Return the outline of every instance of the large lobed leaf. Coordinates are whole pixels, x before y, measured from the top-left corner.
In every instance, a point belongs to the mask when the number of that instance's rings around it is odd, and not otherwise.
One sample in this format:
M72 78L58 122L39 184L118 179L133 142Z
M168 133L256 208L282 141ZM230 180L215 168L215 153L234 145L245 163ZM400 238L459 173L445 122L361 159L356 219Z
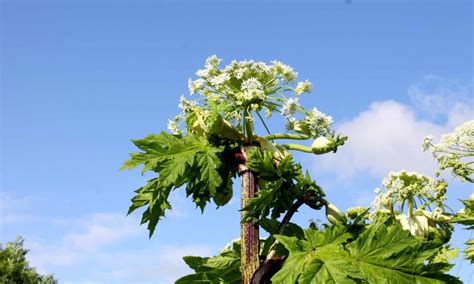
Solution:
M396 223L390 224L386 222L376 222L367 226L365 231L352 241L352 235L347 232L344 227L339 225L325 228L322 232L310 228L305 231L305 239L275 235L275 238L281 242L289 251L289 256L282 268L272 279L273 283L461 283L457 278L443 273L450 265L445 263L428 264L424 263L438 252L442 244L424 243L412 236L409 232L405 231Z
M143 152L129 154L131 158L124 163L121 169L132 169L143 164L142 172L151 171L157 172L158 176L136 191L136 196L132 198L132 203L128 211L128 215L138 208L148 205L147 209L143 212L142 224L147 222L151 237L158 222L165 215L165 211L172 208L167 199L171 191L187 183L187 195L193 195L193 201L203 210L206 204L219 191L230 191L220 175L229 176L229 173L222 173L229 168L224 167L221 156L223 149L212 145L205 138L190 134L184 137L176 136L162 132L158 134L154 134L132 142Z
M344 226L335 226L327 228L322 232L309 228L304 231L305 239L300 239L279 235L273 236L288 249L290 253L281 270L273 276L272 283L355 283L350 277L362 277L353 264L354 260L350 259L348 252L343 250L341 244L349 239L351 235L345 231Z

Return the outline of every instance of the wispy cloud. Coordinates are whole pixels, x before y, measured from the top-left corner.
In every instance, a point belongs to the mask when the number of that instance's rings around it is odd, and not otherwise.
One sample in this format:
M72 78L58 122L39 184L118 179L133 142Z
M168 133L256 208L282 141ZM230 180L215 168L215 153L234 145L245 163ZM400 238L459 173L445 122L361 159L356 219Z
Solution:
M375 177L382 177L390 171L397 171L403 169L412 170L432 175L436 166L430 154L422 151L420 146L423 139L426 135L439 136L443 133L451 132L455 126L469 119L474 118L474 106L463 99L464 94L457 94L458 89L463 90L463 88L453 89L450 85L438 86L430 93L423 92L421 87L411 87L409 93L417 102L413 106L390 100L372 103L369 108L350 120L342 123L337 128L338 132L349 136L347 143L340 149L336 155L328 155L316 158L315 162L317 169L336 173L341 178L348 179L359 173L368 173ZM444 115L444 121L440 123L426 119L420 119L417 115L419 110L416 106L430 108L438 107L443 110L435 110L435 115Z
M26 213L26 209L28 208L32 201L31 197L25 196L20 197L9 193L4 191L0 193L0 218L1 224L15 224L32 222L38 219L38 217L32 214Z
M458 80L448 79L435 75L427 75L419 82L411 85L408 89L408 94L414 108L418 112L426 114L431 118L436 118L448 116L452 110L457 105L474 106L474 97L472 97L472 86L459 82Z
M207 245L195 244L167 244L158 245L152 241L146 244L132 245L144 240L139 236L146 236L147 232L142 227L138 227L138 220L130 216L126 218L123 214L111 213L98 213L80 218L62 219L55 224L67 225L64 234L55 240L26 240L26 246L30 249L29 258L33 266L37 267L42 272L58 272L57 277L68 283L171 283L179 277L191 272L181 258L186 255L212 255L213 248ZM67 275L68 279L62 279L60 275Z

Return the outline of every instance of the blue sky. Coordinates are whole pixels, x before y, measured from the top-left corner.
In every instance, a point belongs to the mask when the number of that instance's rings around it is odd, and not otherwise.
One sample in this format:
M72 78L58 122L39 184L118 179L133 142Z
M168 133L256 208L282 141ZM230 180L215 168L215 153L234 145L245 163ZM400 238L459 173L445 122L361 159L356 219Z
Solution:
M335 155L320 157L297 156L326 191L329 199L342 209L357 205L369 205L374 191L387 171L405 169L432 174L435 169L430 154L421 152L420 144L424 135L450 132L457 124L474 117L473 83L472 5L470 1L352 1L350 5L341 1L261 1L257 3L231 1L194 3L190 1L5 1L1 4L2 45L1 70L2 173L0 242L11 240L19 234L25 237L32 264L44 272L54 273L63 283L170 283L178 276L188 272L180 257L187 254L209 255L215 253L229 241L238 237L238 199L217 211L210 205L202 216L179 190L172 196L173 212L159 224L154 237L150 241L144 227L138 225L139 214L124 217L134 191L150 176L141 177L138 171L118 172L120 165L135 148L129 141L165 129L167 120L178 112L177 103L180 95L187 94L187 81L203 64L206 57L215 53L227 63L233 59L280 60L292 66L303 78L314 82L314 91L302 101L307 107L314 106L334 116L337 130L349 136L349 142ZM454 181L450 185L450 203L455 210L460 209L455 199L468 196L472 188ZM468 282L472 274L467 263L460 260L452 272ZM306 227L308 220L322 218L321 214L303 209L295 220ZM459 229L454 238L454 244L459 245L469 237Z

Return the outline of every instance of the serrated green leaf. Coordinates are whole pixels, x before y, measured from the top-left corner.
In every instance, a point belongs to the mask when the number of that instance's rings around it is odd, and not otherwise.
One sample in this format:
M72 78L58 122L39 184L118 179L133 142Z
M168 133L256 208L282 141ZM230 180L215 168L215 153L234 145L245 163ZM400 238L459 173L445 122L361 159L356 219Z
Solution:
M440 249L432 245L426 246L419 240L414 237L407 231L403 230L399 224L388 225L376 222L368 227L355 241L347 246L351 256L357 259L359 269L369 282L377 283L381 281L391 281L394 283L445 283L443 279L449 279L453 283L459 283L458 279L449 275L441 274L427 268L425 261L436 253Z
M465 243L467 246L468 247L464 250L465 258L465 259L470 261L472 265L473 263L474 265L474 239L470 239Z
M179 284L190 283L226 283L237 284L241 282L240 265L240 246L233 245L223 250L220 255L212 257L202 257L186 256L182 259L196 272L193 274L187 275L177 280L175 283Z
M305 240L300 240L294 237L288 237L275 234L275 238L287 248L290 253L281 270L274 275L272 279L272 283L357 283L351 278L360 277L358 271L354 266L353 261L349 256L348 252L342 250L341 243L347 241L350 236L342 226L327 228L322 232L311 229L307 229L304 231L306 238Z
M188 195L192 195L193 200L202 210L212 197L216 195L218 189L228 193L227 182L224 186L221 174L227 176L231 175L229 168L225 166L221 160L222 148L212 146L205 138L190 134L184 137L176 136L162 132L158 134L149 135L142 139L132 141L143 152L131 154L131 159L125 162L121 169L130 169L143 164L142 172L152 170L158 174L157 178L153 179L145 186L136 191L137 195L132 200L132 204L128 210L128 214L140 207L148 205L142 217L141 223L148 223L148 227L151 237L159 220L163 217L166 210L171 208L168 198L170 191L188 183L186 190Z
M201 180L205 183L208 189L211 196L215 195L216 191L216 188L222 185L223 181L218 171L218 168L221 167L222 163L217 154L219 150L214 148L205 148L205 150L198 153L196 158L199 166L201 170L200 172L201 176Z
M443 273L450 264L444 263L427 264L426 262L438 252L443 244L437 243L423 243L404 230L398 224L386 222L375 222L367 226L364 232L353 241L351 236L342 225L327 227L320 231L309 229L305 230L305 239L298 239L294 237L275 236L289 251L289 256L280 271L274 275L272 279L273 283L363 283L460 283L456 277Z
M191 269L196 270L203 266L203 264L206 260L207 259L202 257L196 256L184 256L183 259L185 262Z
M265 219L261 220L259 224L266 231L270 234L272 235L274 234L278 234L278 230L281 224L278 220L265 218ZM304 236L304 232L302 228L296 224L294 223L289 222L286 227L283 233L283 235L288 236L294 236L299 238L303 238Z

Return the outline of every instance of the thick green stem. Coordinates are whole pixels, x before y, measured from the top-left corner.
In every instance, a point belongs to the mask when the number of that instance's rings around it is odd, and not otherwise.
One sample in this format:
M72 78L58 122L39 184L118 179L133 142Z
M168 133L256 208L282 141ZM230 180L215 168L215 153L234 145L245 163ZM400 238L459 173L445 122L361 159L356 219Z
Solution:
M259 266L259 227L257 223L251 222L241 222L241 276L243 284L250 284L250 283L255 272ZM255 193L257 189L256 186L254 175L250 170L247 170L242 173L242 182L241 205L242 209L246 207L250 198L255 197ZM246 213L245 211L241 211L241 220L243 220Z
M313 149L310 147L305 146L297 144L292 144L293 143L289 144L283 144L282 146L289 150L296 150L308 153L313 153Z
M285 133L278 133L276 134L271 134L264 137L265 139L270 140L283 139L302 140L306 140L311 138L310 136L306 135L291 134Z
M247 137L248 140L250 141L253 135L253 127L254 129L253 123L253 119L251 113L249 109L246 109L244 112L244 125L245 133Z

